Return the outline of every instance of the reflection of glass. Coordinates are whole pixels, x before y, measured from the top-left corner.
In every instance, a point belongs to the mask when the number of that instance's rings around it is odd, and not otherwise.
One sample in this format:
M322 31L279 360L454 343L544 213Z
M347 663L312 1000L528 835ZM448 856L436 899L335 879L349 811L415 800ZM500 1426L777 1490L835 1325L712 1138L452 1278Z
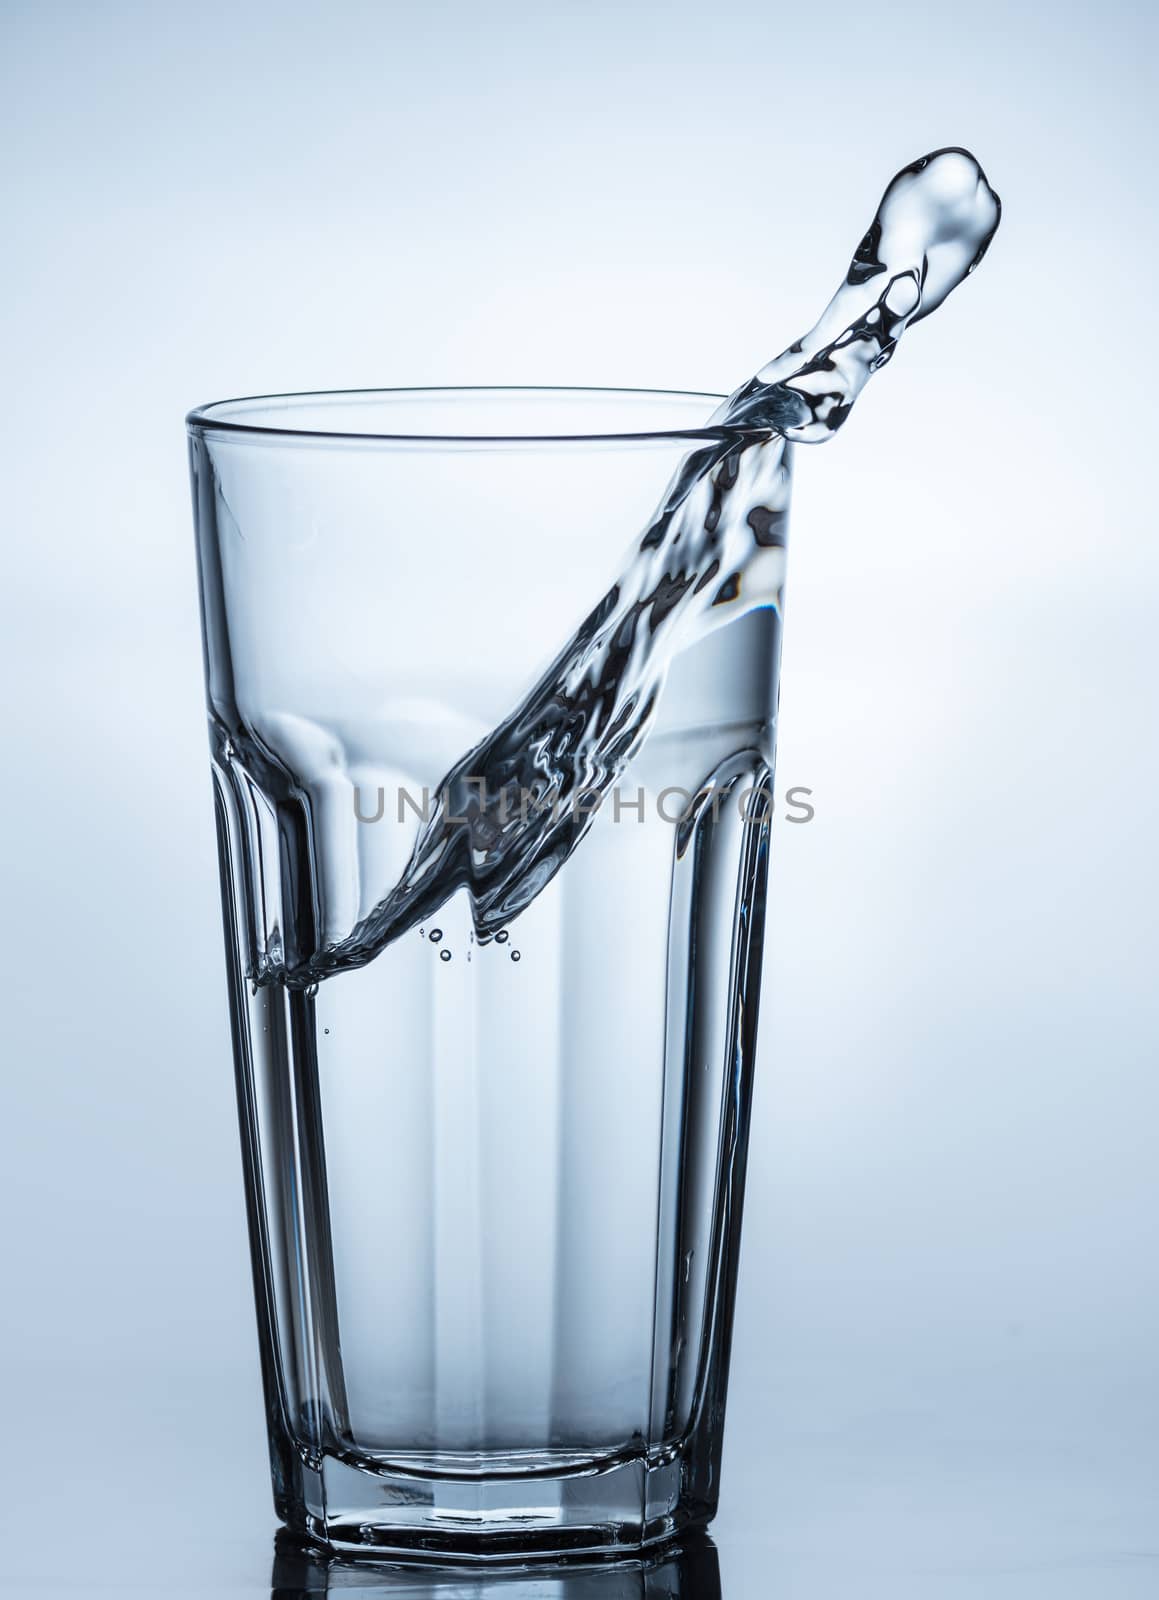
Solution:
M298 1543L284 1532L277 1539L271 1584L271 1600L308 1600L315 1596L350 1594L360 1600L721 1600L718 1554L711 1540L704 1534L691 1534L657 1556L606 1562L496 1569L473 1566L393 1566L373 1557L341 1558Z
M641 550L640 535L674 471L704 440L715 397L606 391L430 391L295 397L209 406L189 422L242 1131L276 1506L287 1525L335 1547L474 1554L632 1549L710 1520L716 1508L760 972L787 484L779 440L771 450L778 509L758 518L761 581L707 568L700 600L676 553ZM680 647L649 691L656 715L573 852L494 941L479 943L462 890L365 961L309 984L301 967L350 941L397 882L415 845L424 798L506 718L626 569L645 594L607 648L633 662L675 637ZM609 715L599 696L586 720L558 699L528 721L528 766L550 745L552 770L593 760L583 734ZM682 595L696 601L697 630L670 632ZM720 507L705 500L705 527L720 527Z

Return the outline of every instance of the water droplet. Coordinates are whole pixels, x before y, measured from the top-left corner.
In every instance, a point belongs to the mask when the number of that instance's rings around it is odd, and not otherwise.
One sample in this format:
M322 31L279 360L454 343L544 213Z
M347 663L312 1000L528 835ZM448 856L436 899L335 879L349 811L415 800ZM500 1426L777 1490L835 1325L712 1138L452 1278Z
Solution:
M449 962L452 958L452 954L449 949L445 949L440 952L440 959L444 962Z
M510 958L514 962L518 962L521 958L521 954L519 950L512 950Z
M430 942L437 944L442 940L443 936L442 930L438 928L433 928L429 935Z
M507 942L509 938L509 934L507 930L501 930L495 935L497 944L503 944Z

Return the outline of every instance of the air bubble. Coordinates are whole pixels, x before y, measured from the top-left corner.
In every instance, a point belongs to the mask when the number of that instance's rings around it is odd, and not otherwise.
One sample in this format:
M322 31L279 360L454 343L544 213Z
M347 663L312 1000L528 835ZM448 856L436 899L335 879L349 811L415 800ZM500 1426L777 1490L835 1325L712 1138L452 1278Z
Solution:
M433 928L428 936L430 941L435 944L439 943L443 937L442 929L437 928Z
M444 962L449 962L452 958L452 954L449 949L445 949L440 952L440 959Z
M503 944L507 942L509 938L509 934L507 930L502 930L497 933L495 937L498 944Z
M517 962L521 960L521 954L519 950L512 950L510 956L511 962Z
M307 999L312 999L316 997L319 991L319 985L315 982L307 986L304 991L304 994Z
M325 1035L329 1035L331 1030L327 1027L323 1030Z

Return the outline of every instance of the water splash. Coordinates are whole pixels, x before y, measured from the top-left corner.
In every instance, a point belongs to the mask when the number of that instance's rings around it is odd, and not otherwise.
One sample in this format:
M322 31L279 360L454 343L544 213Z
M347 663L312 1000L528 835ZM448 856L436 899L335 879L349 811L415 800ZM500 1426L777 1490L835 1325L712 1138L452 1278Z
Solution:
M758 606L780 606L784 570L792 442L823 443L841 427L869 378L890 360L906 327L932 312L981 260L998 226L1001 206L974 157L962 149L944 149L913 162L893 178L837 292L815 326L724 401L679 467L623 571L511 714L446 773L399 882L349 936L290 974L268 967L256 976L305 983L367 962L390 941L436 912L459 888L468 890L478 938L490 939L533 900L567 860L591 825L599 800L642 746L654 719L669 663L679 649Z

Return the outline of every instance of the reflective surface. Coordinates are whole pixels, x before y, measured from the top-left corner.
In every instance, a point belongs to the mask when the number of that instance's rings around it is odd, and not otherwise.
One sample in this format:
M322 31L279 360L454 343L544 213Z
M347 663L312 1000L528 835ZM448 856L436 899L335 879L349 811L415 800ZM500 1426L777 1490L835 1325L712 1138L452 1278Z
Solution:
M313 1595L348 1594L366 1600L721 1600L719 1565L715 1546L704 1535L686 1538L673 1548L641 1558L598 1564L583 1561L551 1567L518 1567L482 1573L475 1569L379 1565L325 1556L281 1534L277 1542L271 1582L271 1600L304 1600Z

